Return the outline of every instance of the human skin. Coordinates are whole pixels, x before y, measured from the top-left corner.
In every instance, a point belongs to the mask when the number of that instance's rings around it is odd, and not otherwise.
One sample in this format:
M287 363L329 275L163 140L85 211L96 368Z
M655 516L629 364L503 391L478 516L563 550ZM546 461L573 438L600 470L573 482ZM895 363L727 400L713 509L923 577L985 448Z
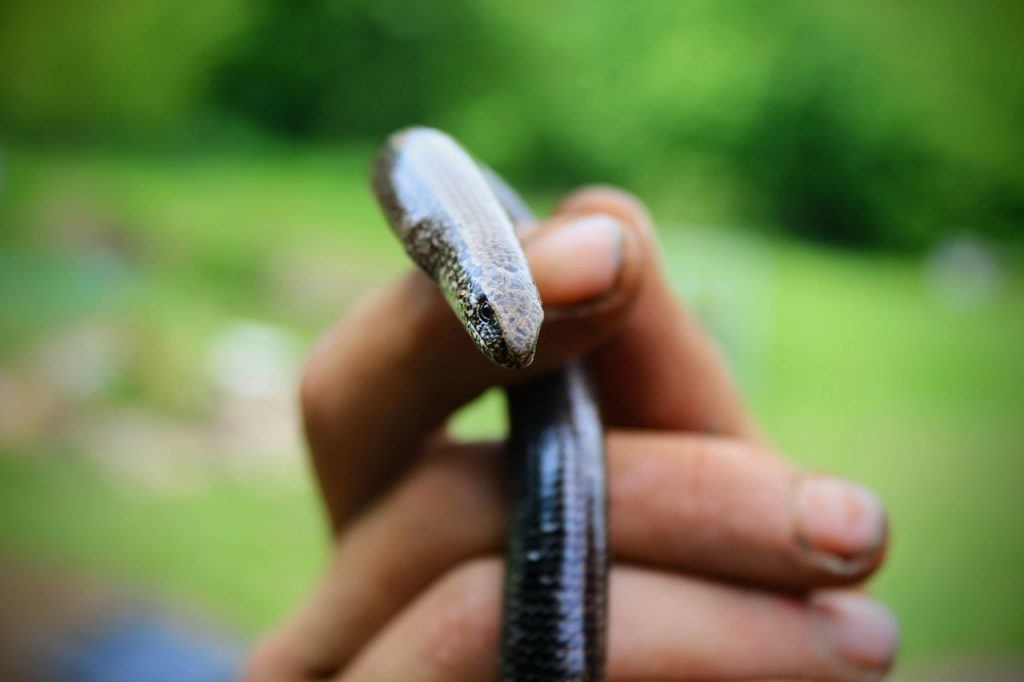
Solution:
M332 527L333 549L324 574L307 599L253 650L246 680L449 681L495 679L500 631L502 557L507 513L505 462L500 442L458 442L447 435L444 424L453 411L489 387L513 384L557 367L578 354L587 353L607 430L611 548L608 672L609 680L870 680L883 678L897 650L898 634L892 614L857 588L883 561L887 536L886 513L877 496L856 483L802 469L778 454L755 427L712 340L667 287L650 218L637 199L613 188L591 187L572 194L558 206L552 218L526 230L523 245L546 310L535 363L518 373L491 365L478 352L432 284L422 273L412 272L363 301L313 349L300 390L304 423L315 472Z

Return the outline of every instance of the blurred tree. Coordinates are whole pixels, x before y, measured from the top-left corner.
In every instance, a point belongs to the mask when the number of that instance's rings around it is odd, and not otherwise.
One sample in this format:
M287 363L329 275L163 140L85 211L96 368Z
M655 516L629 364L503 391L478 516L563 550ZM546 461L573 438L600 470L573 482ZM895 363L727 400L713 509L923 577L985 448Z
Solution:
M806 236L848 244L900 248L922 246L948 231L967 228L994 235L1019 234L1024 210L1024 47L1024 5L1014 0L849 3L764 2L563 0L557 3L509 3L502 0L435 0L425 4L390 0L216 0L196 5L177 0L113 0L91 7L69 0L9 0L0 7L0 121L10 130L46 135L106 135L143 139L196 128L199 121L248 122L273 135L311 141L374 141L403 124L426 123L447 128L518 182L560 188L585 180L623 183L689 221L770 223Z
M106 0L100 3L85 3L74 0L8 0L0 4L0 126L36 137L80 138L89 135L136 138L163 134L191 123L202 105L212 65L222 59L220 52L232 34L244 30L248 16L246 0L220 0L198 4L184 0Z
M463 94L473 86L473 75L488 69L489 50L480 30L475 4L468 0L450 0L434 3L409 3L390 0L370 0L295 2L279 0L265 4L259 26L238 42L236 54L219 69L215 94L228 109L251 117L270 130L297 136L343 137L370 136L376 138L408 122L435 118L445 110L449 96Z

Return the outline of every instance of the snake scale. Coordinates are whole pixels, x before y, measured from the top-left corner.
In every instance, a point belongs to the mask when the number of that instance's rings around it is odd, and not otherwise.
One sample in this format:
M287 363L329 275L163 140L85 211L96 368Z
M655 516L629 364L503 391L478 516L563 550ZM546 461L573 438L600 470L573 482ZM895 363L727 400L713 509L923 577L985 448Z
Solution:
M510 429L508 450L513 486L506 565L499 678L509 682L598 682L604 679L608 559L603 434L596 399L581 362L576 360L551 373L508 390ZM541 302L513 226L535 219L524 201L491 170L478 163L450 137L437 130L416 127L394 133L378 153L372 172L372 186L385 215L408 254L436 283L479 350L494 363L514 370L531 364L543 318Z

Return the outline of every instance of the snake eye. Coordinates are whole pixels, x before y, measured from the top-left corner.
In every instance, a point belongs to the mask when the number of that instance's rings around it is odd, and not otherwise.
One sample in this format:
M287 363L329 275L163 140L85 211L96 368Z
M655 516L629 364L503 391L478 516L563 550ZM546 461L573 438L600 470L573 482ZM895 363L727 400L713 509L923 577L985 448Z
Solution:
M484 299L479 303L477 310L478 315L481 320L488 323L493 322L494 318L494 312L489 303L489 302Z

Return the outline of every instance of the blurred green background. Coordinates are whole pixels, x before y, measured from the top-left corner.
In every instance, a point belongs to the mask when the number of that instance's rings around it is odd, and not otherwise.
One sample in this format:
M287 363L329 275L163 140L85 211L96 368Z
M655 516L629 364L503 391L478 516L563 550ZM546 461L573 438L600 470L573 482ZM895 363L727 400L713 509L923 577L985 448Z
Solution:
M720 338L766 429L787 452L810 465L856 477L882 492L891 507L894 545L876 588L903 620L905 673L1024 655L1024 550L1017 525L1024 516L1024 254L1024 7L1018 2L597 2L511 3L494 0L395 1L169 0L9 0L0 6L0 554L26 564L53 563L185 603L248 635L270 626L314 579L325 551L323 523L301 457L292 397L297 369L311 341L357 297L407 267L370 198L365 178L373 148L393 129L418 122L445 128L503 173L542 209L579 182L622 184L648 201L658 221L673 283ZM463 434L501 431L501 401L491 394L458 418Z

